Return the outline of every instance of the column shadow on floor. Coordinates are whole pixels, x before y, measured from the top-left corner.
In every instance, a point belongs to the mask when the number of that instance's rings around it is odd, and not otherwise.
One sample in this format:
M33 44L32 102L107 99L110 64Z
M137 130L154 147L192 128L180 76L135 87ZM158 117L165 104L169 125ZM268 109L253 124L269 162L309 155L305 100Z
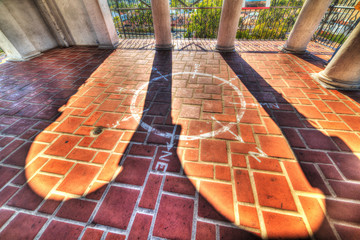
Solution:
M330 156L335 160L338 167L345 167L340 164L346 165L351 169L351 164L356 163L356 160L360 161L356 155L352 153L350 148L341 138L334 136L327 136L317 129L308 121L304 115L297 111L295 107L290 103L277 91L259 74L237 53L232 52L230 53L221 53L221 55L228 65L234 72L249 91L263 107L266 112L281 130L283 135L285 136L294 152L297 159L307 157L305 162L317 163L319 155L318 154L302 156L302 155L294 142L289 139L289 133L284 132L284 128L307 128L303 131L310 129L312 136L317 139L307 139L305 140L307 144L316 144L316 141L322 142L318 145L310 149L305 149L317 153L317 150L328 151ZM317 176L312 173L309 169L304 168L305 165L300 164L303 172L307 178L308 182L314 187L318 188L323 191L326 195L330 195L329 191L324 184L319 184ZM335 236L331 232L329 224L325 217L323 223L315 234L315 238L326 239L330 239L330 235L328 236L325 234L330 234L335 240ZM287 114L286 119L281 114L281 110L267 107L273 103L286 104L292 107L294 114ZM336 152L340 152L342 151L347 151L349 157L338 156ZM353 177L350 173L348 177ZM335 209L331 209L332 211L336 211Z

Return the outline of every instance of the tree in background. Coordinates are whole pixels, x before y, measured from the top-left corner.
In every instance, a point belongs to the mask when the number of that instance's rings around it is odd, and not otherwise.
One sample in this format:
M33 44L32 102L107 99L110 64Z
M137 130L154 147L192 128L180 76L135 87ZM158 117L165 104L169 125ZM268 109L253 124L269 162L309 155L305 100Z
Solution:
M188 22L187 30L185 33L184 37L189 38L193 37L194 38L216 38L219 25L221 12L222 0L204 0L195 5L199 9L194 9L190 14ZM221 7L218 9L205 9L209 7Z
M285 39L287 34L292 28L300 11L301 8L271 8L269 9L263 9L256 12L258 13L251 17L252 19L247 19L251 12L246 16L241 18L239 23L240 27L237 33L237 39ZM271 2L271 6L283 6L302 7L304 0L274 0Z
M244 39L284 39L293 26L300 11L300 8L272 8L268 9L247 10L243 11L242 15L239 22L239 29L237 32L237 38ZM222 0L203 0L195 5L198 9L194 9L189 15L188 25L184 37L189 38L216 38L220 20L221 12ZM304 0L271 0L271 6L294 6L292 7L302 6ZM182 5L176 0L172 2L172 7L178 7ZM219 9L207 9L210 7L219 7Z
M299 8L278 8L247 10L243 10L239 23L239 28L237 32L237 38L242 39L282 39L286 38L286 34L289 33L299 13L304 0L271 0L271 6L283 6L287 7L291 6ZM180 38L216 38L220 20L222 4L223 0L171 0L170 5L173 8L180 8L182 9L171 10L171 20L173 35ZM109 4L115 14L114 21L118 30L119 34L125 33L131 36L135 34L154 34L151 11L149 7L150 1L146 0L141 1L137 0L109 0ZM126 10L122 8L141 8L143 10ZM121 11L117 10L122 7Z
M146 3L149 1L125 0L108 0L109 5L113 15L113 20L115 24L117 30L120 37L124 36L129 37L141 34L154 34L153 22L151 10L148 5L144 4L144 2Z

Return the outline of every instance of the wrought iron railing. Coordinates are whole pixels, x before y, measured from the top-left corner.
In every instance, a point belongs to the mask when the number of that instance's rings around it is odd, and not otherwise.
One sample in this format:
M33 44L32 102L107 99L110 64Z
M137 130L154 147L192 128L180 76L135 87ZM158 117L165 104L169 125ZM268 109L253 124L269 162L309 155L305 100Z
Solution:
M272 0L270 8L243 8L237 34L237 39L285 39L290 31L299 13L304 0ZM215 39L217 35L220 19L223 0L172 0L170 3L171 28L173 39ZM119 36L123 38L153 38L154 34L151 9L149 0L108 0L112 14Z
M319 43L327 46L331 48L336 49L340 47L345 41L348 37L352 31L360 21L360 12L353 7L360 1L358 0L334 0L330 6L326 14L321 23L314 36L314 40Z
M115 26L119 37L124 38L153 38L154 33L152 15L150 4L150 1L132 0L108 0L109 5Z
M281 5L285 2L273 1L272 4L280 4L278 5L274 5L267 9L243 9L240 20L239 27L237 34L237 39L248 40L253 40L257 39L268 40L282 40L286 39L291 30L302 7L303 1L288 1L286 5Z

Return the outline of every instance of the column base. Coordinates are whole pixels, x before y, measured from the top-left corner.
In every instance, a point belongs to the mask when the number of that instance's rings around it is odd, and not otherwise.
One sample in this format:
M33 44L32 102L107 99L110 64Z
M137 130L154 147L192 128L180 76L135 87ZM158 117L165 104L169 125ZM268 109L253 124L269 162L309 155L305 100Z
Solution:
M97 47L100 49L115 49L119 46L120 42L119 40L117 43L113 44L105 45L107 44L101 44Z
M303 55L308 53L308 51L306 50L294 50L286 48L286 46L281 47L279 48L281 52L286 53L297 55Z
M324 73L320 72L318 73L314 73L310 76L322 86L327 89L344 90L352 91L360 89L360 82L354 83L353 84L339 80L335 79L331 79L323 74Z
M6 61L15 62L27 61L32 59L41 55L41 52L34 52L36 53L32 53L25 56L20 57L22 58L16 58L18 57L12 58L14 57L8 56L6 57Z
M173 49L173 45L171 44L156 44L155 46L155 50L161 51L166 50L171 50Z
M235 52L235 46L231 46L229 47L228 45L228 47L216 45L216 50L219 52Z

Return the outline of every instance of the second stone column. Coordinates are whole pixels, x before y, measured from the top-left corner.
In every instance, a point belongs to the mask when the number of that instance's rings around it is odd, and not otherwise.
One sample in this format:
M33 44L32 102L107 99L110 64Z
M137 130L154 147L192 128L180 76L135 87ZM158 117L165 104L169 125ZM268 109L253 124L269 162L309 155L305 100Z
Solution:
M171 32L170 14L169 1L165 0L151 0L151 4L153 21L155 35L155 39L156 43L155 48L158 50L168 50L172 49Z
M235 40L239 22L243 0L224 0L223 4L218 34L216 48L220 51L233 51L235 48Z

